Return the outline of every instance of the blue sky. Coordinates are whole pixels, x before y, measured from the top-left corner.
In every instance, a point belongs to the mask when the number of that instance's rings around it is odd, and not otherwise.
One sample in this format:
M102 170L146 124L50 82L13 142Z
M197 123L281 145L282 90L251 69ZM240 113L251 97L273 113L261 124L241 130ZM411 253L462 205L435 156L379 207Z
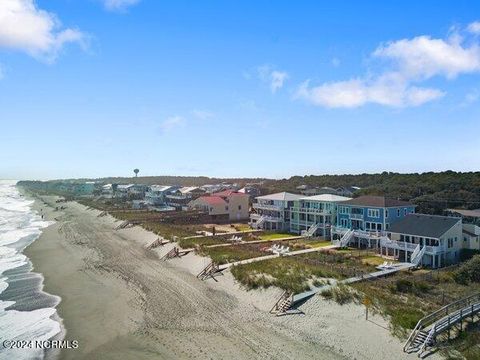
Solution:
M142 175L202 175L224 177L285 177L309 174L335 174L389 171L412 172L448 170L476 171L480 169L480 7L479 1L346 1L257 1L59 0L1 0L0 11L0 178L35 179L82 177L130 176L136 166Z

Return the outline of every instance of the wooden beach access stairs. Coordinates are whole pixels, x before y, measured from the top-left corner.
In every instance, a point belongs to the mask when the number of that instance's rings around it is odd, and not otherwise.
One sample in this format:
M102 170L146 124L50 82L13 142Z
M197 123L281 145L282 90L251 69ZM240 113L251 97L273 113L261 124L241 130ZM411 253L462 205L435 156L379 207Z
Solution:
M205 279L211 278L215 280L216 282L215 275L218 274L223 274L219 267L219 265L212 261L197 275L197 278L201 280L207 280Z
M281 316L287 314L289 310L290 310L293 303L293 292L288 291L284 291L281 296L277 301L270 311L271 314L275 314L277 316Z
M480 293L477 293L461 299L449 304L426 316L419 321L407 340L403 349L405 353L417 353L418 357L422 358L429 354L429 351L433 349L437 341L437 337L442 334L448 333L448 338L450 338L450 331L453 329L463 330L463 323L469 319L472 323L480 319ZM475 321L475 315L477 315L477 319Z

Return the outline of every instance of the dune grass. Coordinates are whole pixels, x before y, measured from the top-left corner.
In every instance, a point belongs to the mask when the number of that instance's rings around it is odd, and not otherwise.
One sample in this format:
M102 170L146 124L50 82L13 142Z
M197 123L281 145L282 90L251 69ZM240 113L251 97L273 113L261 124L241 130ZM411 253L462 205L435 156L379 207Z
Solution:
M204 246L220 244L225 243L225 241L218 237L206 236L205 237L191 238L182 238L177 241L178 245L183 248L185 249L189 248L193 248L197 246Z
M236 245L226 247L204 248L203 247L201 251L202 255L209 256L212 260L218 264L223 264L253 258L264 255L269 255L266 253L264 253L255 248L253 248L248 246Z
M289 257L282 257L233 267L231 271L236 280L248 289L265 288L272 286L276 286L296 293L304 291L309 289L315 280L322 279L343 279L355 275L355 271L368 272L372 271L374 268L363 264L355 257L332 253L312 253Z

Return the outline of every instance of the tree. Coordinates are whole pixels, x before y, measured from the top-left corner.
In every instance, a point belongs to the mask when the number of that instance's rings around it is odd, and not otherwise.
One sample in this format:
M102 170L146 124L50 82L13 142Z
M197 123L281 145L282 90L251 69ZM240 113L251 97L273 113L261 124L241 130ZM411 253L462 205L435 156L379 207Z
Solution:
M135 169L133 170L135 174L135 177L138 177L138 174L140 170L139 169Z

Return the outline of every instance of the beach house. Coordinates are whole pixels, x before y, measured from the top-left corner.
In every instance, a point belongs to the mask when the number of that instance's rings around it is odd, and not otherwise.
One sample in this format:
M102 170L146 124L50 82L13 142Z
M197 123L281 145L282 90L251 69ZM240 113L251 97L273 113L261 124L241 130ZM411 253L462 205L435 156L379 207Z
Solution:
M480 227L476 225L472 224L463 224L463 230L462 228L463 235L463 239L464 243L463 244L464 248L466 248L474 250L480 250Z
M255 201L252 205L253 211L250 215L250 223L253 228L259 229L283 231L290 231L290 211L293 206L294 208L294 202L299 200L305 196L286 192L282 192L273 194L256 197Z
M382 196L362 196L343 202L338 205L337 218L336 226L332 228L332 239L343 239L343 245L348 245L352 240L357 246L364 247L378 247L379 240L390 227L394 223L408 215L415 212L415 206L409 202L387 198Z
M297 200L294 200L294 204L290 211L290 232L300 234L305 234L309 236L330 236L330 227L336 223L337 208L338 204L352 199L351 198L330 194L315 195L317 196L302 197Z
M408 214L401 219L392 223L386 235L381 240L379 249L381 254L387 256L391 256L400 261L407 262L414 262L417 258L417 264L434 268L445 266L456 263L460 260L460 251L471 245L464 242L462 235L463 230L461 218L455 217L420 214Z
M205 190L199 187L193 186L189 187L183 187L173 190L175 191L168 192L165 196L166 201L167 205L173 207L178 210L184 210L188 208L188 203L193 200L201 196L206 194Z
M149 205L154 206L159 206L166 205L166 194L173 192L179 188L178 186L150 185L145 194L145 200Z
M201 196L196 199L189 202L188 207L191 209L195 209L204 211L211 215L213 221L242 221L248 219L249 215L249 195L232 190L226 190L224 191L215 193L211 195Z

